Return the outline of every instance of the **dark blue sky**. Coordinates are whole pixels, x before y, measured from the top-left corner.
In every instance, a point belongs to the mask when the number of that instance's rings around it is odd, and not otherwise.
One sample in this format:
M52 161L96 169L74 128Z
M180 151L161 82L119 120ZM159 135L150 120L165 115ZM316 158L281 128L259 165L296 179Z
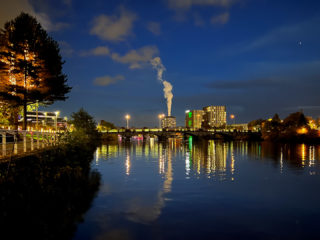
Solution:
M130 126L157 126L159 113L166 113L166 102L163 96L162 84L157 80L157 75L150 63L151 59L158 56L166 68L163 78L173 85L172 115L176 116L179 125L183 125L185 109L198 109L210 105L226 105L228 114L234 114L237 122L245 122L259 118L268 118L277 113L282 117L302 109L308 115L320 118L320 1L293 1L244 0L161 0L157 1L117 0L51 0L3 0L0 12L0 24L17 16L20 11L25 11L36 16L52 37L59 42L65 63L64 70L73 89L67 101L56 103L45 110L61 110L61 115L68 115L83 107L98 120L104 119L120 126L125 125L124 116L128 112L132 117Z

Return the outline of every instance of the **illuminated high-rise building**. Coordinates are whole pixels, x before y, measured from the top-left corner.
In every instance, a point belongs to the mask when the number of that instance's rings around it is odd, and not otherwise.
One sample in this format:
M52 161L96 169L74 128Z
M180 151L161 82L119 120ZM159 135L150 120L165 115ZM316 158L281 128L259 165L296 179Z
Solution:
M175 128L176 126L176 118L172 116L168 116L164 117L161 121L161 127L164 128Z
M187 110L186 113L185 119L186 123L186 127L198 129L200 129L202 126L204 111L202 110Z
M208 106L203 108L204 113L203 117L204 125L209 128L216 127L220 127L226 125L227 121L226 116L226 106Z

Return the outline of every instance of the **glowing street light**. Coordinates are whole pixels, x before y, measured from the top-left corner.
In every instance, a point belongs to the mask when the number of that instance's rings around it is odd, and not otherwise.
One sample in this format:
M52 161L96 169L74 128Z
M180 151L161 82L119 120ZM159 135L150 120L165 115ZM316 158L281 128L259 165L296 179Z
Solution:
M233 120L233 124L235 124L235 115L233 114L231 114L230 117L231 120Z
M55 120L56 124L55 125L56 132L57 130L57 120L58 116L60 113L60 111L56 111L55 114L56 115Z
M131 118L129 114L128 113L125 117L127 125L127 130L129 127L129 119Z
M166 116L164 114L160 114L158 115L159 121L159 128L161 128L161 120Z

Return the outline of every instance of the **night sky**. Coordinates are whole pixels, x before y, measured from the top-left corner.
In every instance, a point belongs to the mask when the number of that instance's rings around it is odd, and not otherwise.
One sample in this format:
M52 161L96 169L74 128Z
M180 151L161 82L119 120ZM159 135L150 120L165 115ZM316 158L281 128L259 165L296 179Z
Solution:
M130 126L158 126L158 113L166 113L166 102L164 98L162 85L157 79L157 73L149 62L155 57L160 57L165 68L164 78L173 85L172 115L177 117L178 125L184 125L184 114L186 109L198 109L210 105L227 105L227 115L235 114L237 123L242 123L259 118L268 118L277 113L284 119L289 113L302 110L307 116L320 117L320 1L314 0L305 1L299 0L166 0L113 0L1 0L0 23L2 28L5 21L13 19L22 11L35 15L40 23L59 44L65 61L64 72L68 77L68 82L73 88L66 102L58 102L42 110L60 110L62 116L67 116L83 107L98 121L102 119L112 122L119 126L125 126L125 114L131 114Z

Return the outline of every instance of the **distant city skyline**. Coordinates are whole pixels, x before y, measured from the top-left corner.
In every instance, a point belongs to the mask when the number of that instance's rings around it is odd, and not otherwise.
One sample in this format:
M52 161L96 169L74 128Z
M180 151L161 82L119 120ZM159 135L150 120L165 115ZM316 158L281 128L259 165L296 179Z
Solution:
M235 123L241 123L260 118L270 118L277 112L282 119L290 113L302 110L307 116L320 117L320 96L318 92L320 85L320 1L255 1L251 0L225 1L196 0L188 1L162 0L155 1L137 0L94 0L90 1L78 0L3 0L0 9L0 26L16 17L22 10L36 17L53 38L59 43L62 56L65 61L64 72L68 77L68 82L73 88L67 101L60 102L41 110L48 111L60 110L63 116L69 116L82 107L95 117L98 122L103 119L119 126L126 126L125 114L131 114L130 125L135 127L158 126L159 122L158 114L167 114L167 106L162 84L151 64L152 59L159 56L166 69L163 73L163 80L171 83L173 87L172 114L177 120L177 126L184 126L186 109L202 109L203 106L222 105L226 106L228 123L230 114L235 114Z

